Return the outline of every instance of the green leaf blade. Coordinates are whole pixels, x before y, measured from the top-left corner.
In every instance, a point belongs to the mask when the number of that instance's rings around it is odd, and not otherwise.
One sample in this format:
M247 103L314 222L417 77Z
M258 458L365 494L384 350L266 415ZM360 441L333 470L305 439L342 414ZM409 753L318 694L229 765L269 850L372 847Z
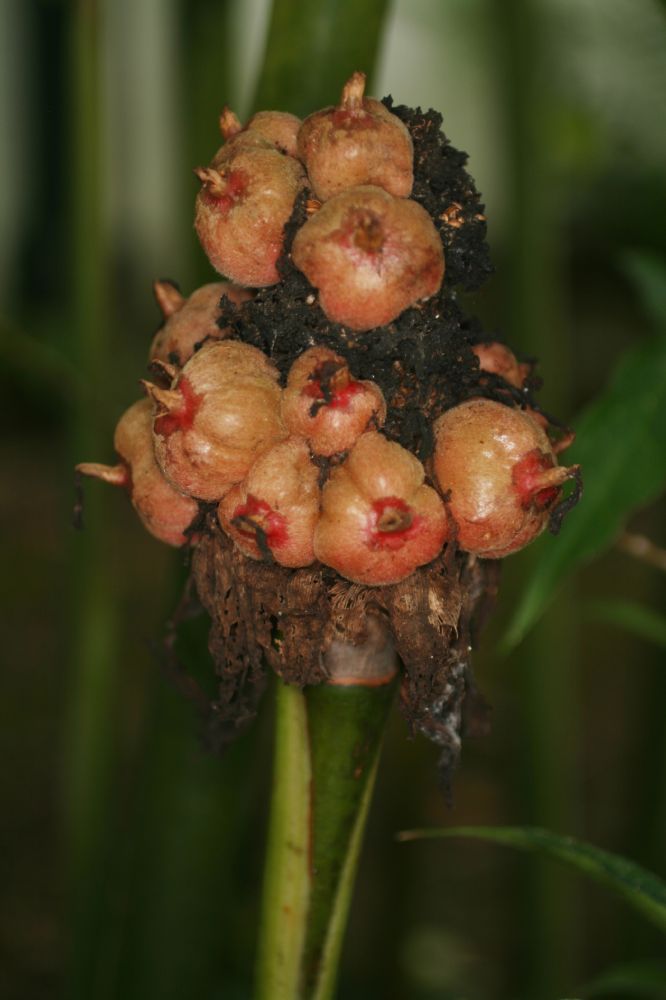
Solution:
M563 836L539 827L486 827L465 826L407 831L399 835L400 841L431 838L467 837L486 841L550 857L574 868L620 895L632 906L659 927L662 931L666 932L666 883L657 876L628 859L572 837Z
M549 539L540 540L541 556L520 600L502 643L505 650L515 647L525 636L543 612L565 577L607 549L618 535L628 514L658 497L666 481L666 338L650 338L637 345L624 359L605 393L589 406L577 422L577 439L567 461L581 464L585 486L582 502L566 519L561 533L555 542Z
M388 4L387 0L320 0L316 3L304 4L299 0L275 0L267 39L265 59L255 98L255 109L275 107L279 98L279 107L301 116L308 114L320 107L337 102L345 80L356 70L370 72L374 66Z
M645 640L657 644L666 650L666 616L660 614L652 609L632 601L606 599L590 602L585 606L585 610L590 617L599 621L624 628L633 634Z
M647 1000L666 1000L666 962L650 960L637 960L632 962L623 963L608 969L577 990L578 994L582 997L606 996L610 993L621 998L632 996L643 998Z

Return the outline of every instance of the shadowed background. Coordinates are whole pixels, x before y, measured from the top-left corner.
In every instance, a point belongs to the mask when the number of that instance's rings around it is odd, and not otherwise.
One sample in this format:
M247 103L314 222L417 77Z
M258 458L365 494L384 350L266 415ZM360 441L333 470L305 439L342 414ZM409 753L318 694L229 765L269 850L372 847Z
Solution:
M0 0L0 343L3 417L1 506L5 528L0 749L2 759L0 961L6 998L249 998L271 765L270 696L257 724L219 761L201 750L195 714L161 669L160 640L186 574L183 558L146 536L122 495L87 486L84 532L70 530L75 460L110 461L116 417L137 397L148 346L159 319L150 284L157 276L177 279L185 293L214 277L192 231L195 165L207 162L219 143L217 116L226 102L244 118L257 104L305 113L335 100L346 76L377 49L370 93L443 111L446 135L470 156L469 169L484 197L496 276L467 305L516 349L541 359L543 406L569 421L603 391L619 358L650 330L650 310L632 282L629 251L664 259L666 8L650 0L425 0L316 4L182 0ZM420 739L410 742L397 714L387 736L343 961L339 996L353 1000L555 998L567 995L611 966L655 959L664 940L612 897L549 863L459 841L395 844L393 834L406 826L535 823L591 841L665 873L664 631L638 635L635 617L623 628L614 600L663 609L663 573L614 546L567 580L536 626L507 654L497 647L552 538L506 561L500 604L476 658L477 681L493 706L492 734L465 745L450 815L435 784L436 750ZM180 654L208 685L205 622L193 621L183 632ZM665 545L663 503L633 512L627 527ZM326 17L339 17L347 30L332 33ZM261 73L267 34L275 41ZM654 981L644 996L665 996Z

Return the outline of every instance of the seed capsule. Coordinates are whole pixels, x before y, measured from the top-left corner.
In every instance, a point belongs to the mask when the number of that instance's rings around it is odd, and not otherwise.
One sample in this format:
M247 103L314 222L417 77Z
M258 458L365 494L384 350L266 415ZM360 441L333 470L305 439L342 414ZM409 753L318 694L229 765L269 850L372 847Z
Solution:
M217 323L221 310L221 301L224 296L238 305L252 298L252 293L229 282L220 282L207 284L195 290L189 297L185 299L170 283L155 281L154 286L155 295L166 321L153 339L149 353L149 361L157 360L181 366L187 362L194 352L196 345L208 339L223 339L229 331L220 328Z
M298 153L306 167L310 183L317 198L324 201L348 188L368 184L380 187L397 197L409 197L413 184L413 147L410 135L404 124L379 101L364 97L366 75L356 71L344 86L339 106L326 108L307 117L301 126L298 136Z
M408 577L416 568L433 560L440 552L448 534L448 524L445 508L438 494L424 483L424 469L420 462L405 449L376 432L368 432L360 437L343 464L334 469L322 492L322 514L315 532L314 548L318 559L351 581L368 585L392 584Z
M229 143L222 151L228 150L222 160L217 159L212 166L194 170L203 185L196 199L195 229L210 262L216 270L241 286L262 287L274 284L280 279L275 264L282 249L284 225L291 214L296 196L305 181L304 170L296 159L284 155L258 135L256 141L251 133L243 133L250 136L250 144Z
M320 493L318 482L318 470L312 463L309 450L305 442L296 438L291 438L271 448L255 462L243 483L231 489L218 506L219 522L243 553L255 559L264 559L269 555L282 565L293 568L306 566L314 561L313 536L319 513Z
M282 418L289 433L306 438L315 454L329 456L349 449L373 420L378 427L384 423L386 408L382 392L373 382L353 380L345 359L325 347L315 347L304 352L292 366L282 400Z
M207 344L197 352L176 377L170 389L165 390L148 383L144 384L155 405L153 430L156 459L165 476L175 488L188 495L208 501L220 500L231 487L243 479L256 459L272 445L286 436L279 412L280 394L277 371L264 354L253 347L234 341L220 341Z
M330 199L297 231L292 248L293 262L319 291L319 304L329 319L359 332L389 323L408 307L435 294L441 286L444 273L444 256L441 240L429 215L419 204L408 199L397 199L379 187L363 186L350 189Z
M150 400L142 399L131 406L122 416L117 426L114 437L114 447L121 460L119 464L110 466L94 463L80 463L76 468L79 473L125 488L129 494L133 505L145 527L156 538L173 546L182 546L190 540L185 532L198 513L198 505L196 501L179 493L166 481L155 460L152 443L152 406Z
M548 521L549 513L561 497L561 484L578 473L578 467L558 467L552 446L544 431L524 412L487 399L469 400L445 412L434 424L435 448L433 464L438 484L445 495L448 509L457 529L456 541L461 549L488 558L503 557L525 546L542 532Z

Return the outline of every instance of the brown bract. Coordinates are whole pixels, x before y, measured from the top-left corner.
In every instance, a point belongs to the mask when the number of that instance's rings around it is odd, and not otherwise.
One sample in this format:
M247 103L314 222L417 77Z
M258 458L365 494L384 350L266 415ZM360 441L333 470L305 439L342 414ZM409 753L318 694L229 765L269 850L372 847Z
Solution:
M290 438L273 447L256 461L244 481L230 490L218 506L218 517L221 525L243 553L255 559L265 559L271 556L281 565L294 568L306 566L314 561L313 536L319 514L320 492L318 484L319 470L313 465L307 443L297 438Z
M319 303L328 318L360 332L389 323L408 307L435 294L441 286L444 273L444 255L441 240L427 212L415 201L394 197L378 187L362 186L344 192L327 201L297 232L292 248L293 262L319 291Z
M220 341L207 344L187 363L168 390L144 383L155 404L154 429L155 457L165 476L175 488L188 495L208 501L220 500L231 487L243 479L256 459L273 444L287 436L279 415L280 389L277 383L278 374L265 356L255 348L233 341Z
M240 133L251 137L248 145L240 145L240 135L223 148L224 157L209 168L197 168L196 172L203 185L196 198L195 228L204 250L215 269L240 286L263 287L276 283L279 279L275 264L282 249L284 225L291 214L296 196L305 181L304 170L297 160L283 154L258 136L256 143L251 133Z
M180 303L177 308L170 308L175 298L168 283L155 281L154 288L156 297L165 317L165 322L153 339L149 353L149 361L157 360L183 366L194 353L196 345L210 338L221 339L228 335L230 329L220 329L217 323L220 313L220 303L223 296L239 305L252 297L252 293L229 282L219 282L207 284L197 289L186 299L180 296ZM168 295L168 302L165 309L165 295Z
M322 514L316 529L314 545L317 558L351 581L368 585L393 584L405 579L418 567L427 564L439 554L448 534L446 509L436 491L424 484L424 468L414 456L399 445L386 439L377 432L368 432L360 437L343 464L333 469L322 493Z
M282 417L288 432L306 438L315 454L329 456L348 450L366 429L372 420L377 428L383 424L386 414L386 406L382 392L374 382L354 380L345 359L328 348L314 347L304 352L294 363L289 373L287 385L282 398Z
M182 546L190 540L185 532L198 513L198 505L196 501L179 493L166 481L155 460L152 439L152 406L149 399L142 399L131 406L120 419L114 435L114 447L122 462L115 466L107 466L95 463L81 463L76 467L78 472L127 489L133 505L145 527L154 537L172 546Z
M409 197L413 184L413 144L409 133L404 124L379 101L364 97L365 77L364 73L354 73L343 89L341 101L337 107L328 107L307 117L298 132L298 155L306 166L311 186L317 197L323 201L348 188L360 185L369 184L381 187L398 197Z
M526 413L491 400L478 398L469 400L445 412L434 424L435 448L433 465L438 484L445 495L448 509L457 529L456 542L463 550L488 558L503 557L525 546L542 532L548 521L550 512L561 498L561 483L577 474L577 467L558 467L550 441L541 427Z

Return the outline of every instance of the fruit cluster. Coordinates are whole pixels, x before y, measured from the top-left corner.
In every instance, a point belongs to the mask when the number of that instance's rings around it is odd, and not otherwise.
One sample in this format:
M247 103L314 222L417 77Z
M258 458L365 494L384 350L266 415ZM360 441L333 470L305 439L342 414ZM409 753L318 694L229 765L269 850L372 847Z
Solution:
M243 127L227 108L219 121L225 141L208 167L195 171L203 184L196 200L195 229L212 265L229 280L202 286L186 300L170 282L155 282L155 293L165 321L152 343L149 358L156 381L143 381L147 396L122 416L113 442L121 462L113 467L83 462L78 471L127 488L140 518L156 537L174 546L196 542L201 504L215 504L219 525L244 555L294 569L320 562L351 582L372 586L395 584L438 557L447 543L474 555L497 559L523 547L541 532L561 497L561 485L578 470L557 466L556 453L570 440L550 441L547 419L521 397L531 373L504 345L487 339L472 346L479 372L475 391L452 406L440 401L428 426L432 449L425 462L382 432L389 411L405 405L395 394L388 401L376 380L358 377L343 354L317 343L295 355L280 386L281 373L267 353L238 338L244 309L259 289L280 284L286 228L300 193L305 199L306 221L292 233L288 252L291 266L305 276L326 319L360 342L440 292L445 272L444 243L427 209L411 197L414 185L414 142L407 126L382 103L364 96L365 75L356 72L343 88L340 104L300 119L282 112L260 112ZM488 398L488 383L514 390L514 397ZM222 306L238 313L234 330L222 320ZM450 210L438 217L455 226Z

